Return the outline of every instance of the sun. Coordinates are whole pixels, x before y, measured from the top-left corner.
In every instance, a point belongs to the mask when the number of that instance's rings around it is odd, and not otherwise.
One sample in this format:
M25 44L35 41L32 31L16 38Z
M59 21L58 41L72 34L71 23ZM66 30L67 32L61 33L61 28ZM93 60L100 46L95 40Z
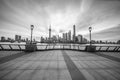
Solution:
M56 14L52 14L50 17L50 24L52 25L52 29L53 28L57 31L59 31L61 29L68 30L73 24L74 26L75 20L76 22L76 18L75 14L69 13L54 13Z

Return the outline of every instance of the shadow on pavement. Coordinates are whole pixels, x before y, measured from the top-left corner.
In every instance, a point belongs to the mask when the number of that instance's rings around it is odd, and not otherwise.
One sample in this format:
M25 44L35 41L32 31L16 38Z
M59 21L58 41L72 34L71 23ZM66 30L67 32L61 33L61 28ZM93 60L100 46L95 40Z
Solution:
M28 54L31 52L27 53L29 52L20 52L16 54L14 54L0 58L0 64L4 63L17 58Z
M65 61L68 69L70 73L72 80L86 80L86 78L84 76L76 66L74 63L64 50L62 50L62 53Z
M120 58L119 58L112 56L100 53L101 52L93 52L95 53L89 52L92 54L93 54L104 57L105 58L115 61L120 62ZM108 54L109 54L109 53L108 52Z

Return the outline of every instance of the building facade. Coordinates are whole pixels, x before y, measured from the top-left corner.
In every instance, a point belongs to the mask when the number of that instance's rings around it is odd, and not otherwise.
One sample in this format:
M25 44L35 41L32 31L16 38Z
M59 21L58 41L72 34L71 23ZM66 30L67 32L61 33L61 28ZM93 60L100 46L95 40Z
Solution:
M73 24L73 42L75 42L76 34L75 24L74 26Z

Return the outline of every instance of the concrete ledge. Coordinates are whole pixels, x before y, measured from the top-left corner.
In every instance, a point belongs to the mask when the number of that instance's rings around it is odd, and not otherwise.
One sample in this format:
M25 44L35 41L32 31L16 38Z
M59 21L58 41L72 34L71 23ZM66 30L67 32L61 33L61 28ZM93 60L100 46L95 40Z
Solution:
M26 44L25 48L25 52L31 52L36 51L37 47L36 44L32 43L28 43L30 44Z
M90 46L89 44L87 47L86 45L85 51L91 52L95 52L96 50L96 46L92 45Z

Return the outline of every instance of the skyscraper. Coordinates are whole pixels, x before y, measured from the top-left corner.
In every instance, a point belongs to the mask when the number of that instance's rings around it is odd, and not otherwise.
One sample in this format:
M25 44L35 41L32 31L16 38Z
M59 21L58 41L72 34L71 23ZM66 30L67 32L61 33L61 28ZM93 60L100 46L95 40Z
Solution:
M63 41L66 42L67 40L67 33L63 33Z
M21 41L21 36L19 35L15 35L15 41Z
M70 41L71 41L71 31L69 31L67 36L67 40Z
M1 37L1 42L4 42L6 40L4 36Z
M75 26L74 24L73 26L73 42L75 42L76 33Z
M49 40L51 40L51 24L49 27Z
M19 41L21 41L21 36L19 34Z
M82 35L78 35L77 38L79 43L82 43L83 39L83 36Z
M21 40L21 36L19 35L15 35L15 41L16 41L20 42Z
M18 41L19 39L19 35L15 35L15 41Z
M27 43L29 41L27 37L26 40Z

